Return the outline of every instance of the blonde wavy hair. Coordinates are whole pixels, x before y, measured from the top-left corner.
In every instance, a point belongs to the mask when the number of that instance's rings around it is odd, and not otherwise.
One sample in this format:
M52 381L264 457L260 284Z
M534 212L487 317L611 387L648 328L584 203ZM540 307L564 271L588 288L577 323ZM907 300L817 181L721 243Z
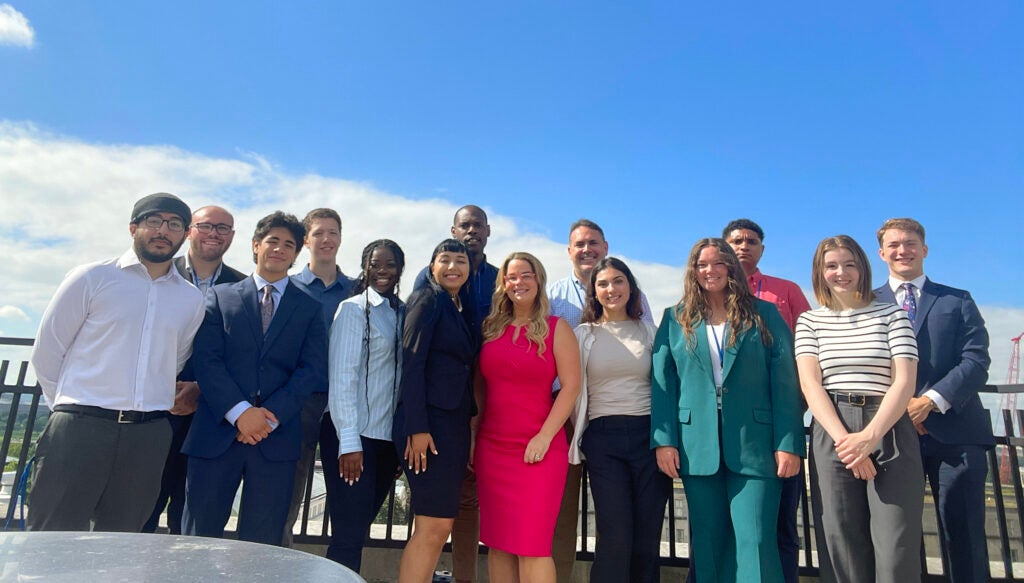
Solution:
M513 305L507 294L505 279L509 264L514 260L522 260L529 263L536 277L537 292L526 330L526 337L529 343L537 345L537 353L541 358L546 350L545 341L549 332L547 317L550 311L550 303L546 293L546 273L540 261L530 253L522 252L513 252L502 262L497 275L490 314L483 321L482 332L485 343L500 338L509 324L513 321Z

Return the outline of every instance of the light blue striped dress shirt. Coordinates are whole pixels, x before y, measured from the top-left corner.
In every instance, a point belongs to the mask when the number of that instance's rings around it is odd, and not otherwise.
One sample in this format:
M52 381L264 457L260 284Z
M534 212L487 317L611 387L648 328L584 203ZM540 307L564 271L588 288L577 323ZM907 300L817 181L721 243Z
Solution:
M362 451L360 436L391 441L392 419L397 398L399 373L401 369L401 351L399 346L405 311L404 304L400 303L397 313L384 298L373 289L369 289L340 303L330 332L329 355L329 410L339 438L339 455ZM369 320L369 337L367 340L367 316Z

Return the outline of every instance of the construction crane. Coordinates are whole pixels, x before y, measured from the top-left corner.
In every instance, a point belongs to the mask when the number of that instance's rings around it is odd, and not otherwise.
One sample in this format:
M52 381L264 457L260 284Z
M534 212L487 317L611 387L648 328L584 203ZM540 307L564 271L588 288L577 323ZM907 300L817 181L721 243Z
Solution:
M1020 367L1020 345L1024 332L1016 337L1011 339L1012 347L1006 382L1008 384L1017 384L1021 381L1019 377ZM1009 459L1009 447L1003 446L1000 458L1000 479L1003 484L1009 483L1010 466ZM1011 424L1017 407L1016 402L1017 394L1011 392L1004 395L1002 402L1001 409L1011 411ZM1012 427L1004 427L1004 435L1020 435L1019 431L1015 433Z

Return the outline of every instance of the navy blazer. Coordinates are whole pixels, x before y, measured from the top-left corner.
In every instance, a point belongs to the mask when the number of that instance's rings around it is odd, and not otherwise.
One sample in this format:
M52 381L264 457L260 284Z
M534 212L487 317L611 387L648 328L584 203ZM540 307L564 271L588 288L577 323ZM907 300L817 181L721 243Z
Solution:
M923 424L930 435L940 442L950 444L971 444L991 447L995 445L989 412L982 406L978 392L987 382L990 359L988 351L989 339L982 316L969 292L935 283L926 278L918 301L914 330L918 345L919 360L915 394L919 396L928 389L938 392L952 407L944 414L931 413ZM874 290L878 300L895 303L894 293L887 283Z
M256 446L269 461L296 461L300 454L301 433L299 412L310 393L327 390L327 337L320 302L290 283L286 288L267 333L263 334L256 287L252 276L239 282L214 286L208 293L206 315L194 342L193 364L201 391L199 405L183 448L183 453L202 458L215 458L225 453L235 440L238 430L224 418L225 414L241 401L268 408L277 418L280 425Z
M239 271L223 263L219 277L213 283L214 286L220 284L237 282L242 280L247 276ZM173 262L174 266L178 271L181 276L194 285L193 274L187 265L185 256L178 256ZM194 381L196 380L191 357L190 357L177 377L177 381Z
M246 276L245 274L223 263L219 277L212 283L215 285L226 283L233 283L243 280ZM193 275L187 264L185 256L183 255L174 259L173 263L179 274L189 282L194 284Z
M431 431L427 415L427 406L444 410L455 410L465 407L472 407L472 370L479 347L478 337L472 328L472 310L460 313L446 291L429 286L413 292L408 301L403 338L403 368L399 403L404 419L395 419L401 433L407 436Z

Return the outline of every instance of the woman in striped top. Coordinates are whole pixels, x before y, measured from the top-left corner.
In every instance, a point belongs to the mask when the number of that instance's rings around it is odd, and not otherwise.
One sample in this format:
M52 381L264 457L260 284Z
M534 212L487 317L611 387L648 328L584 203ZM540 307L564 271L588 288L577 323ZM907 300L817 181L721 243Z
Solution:
M824 239L817 247L812 264L812 284L820 307L800 315L796 327L795 353L803 392L813 417L812 450L821 491L822 511L821 524L833 572L823 569L822 580L855 583L917 581L920 577L920 550L923 497L923 475L916 432L905 410L915 387L917 347L910 321L900 307L874 301L869 263L862 249L852 238L842 235Z
M401 337L405 308L396 293L404 266L404 255L400 247L392 240L382 239L368 244L362 252L362 272L356 284L355 295L340 304L330 331L329 354L329 418L334 424L324 424L325 432L336 432L335 436L325 435L321 443L340 444L337 448L321 446L321 456L328 495L332 534L326 557L356 571L360 570L363 545L373 520L392 487L399 461L392 440L392 422L401 371Z

